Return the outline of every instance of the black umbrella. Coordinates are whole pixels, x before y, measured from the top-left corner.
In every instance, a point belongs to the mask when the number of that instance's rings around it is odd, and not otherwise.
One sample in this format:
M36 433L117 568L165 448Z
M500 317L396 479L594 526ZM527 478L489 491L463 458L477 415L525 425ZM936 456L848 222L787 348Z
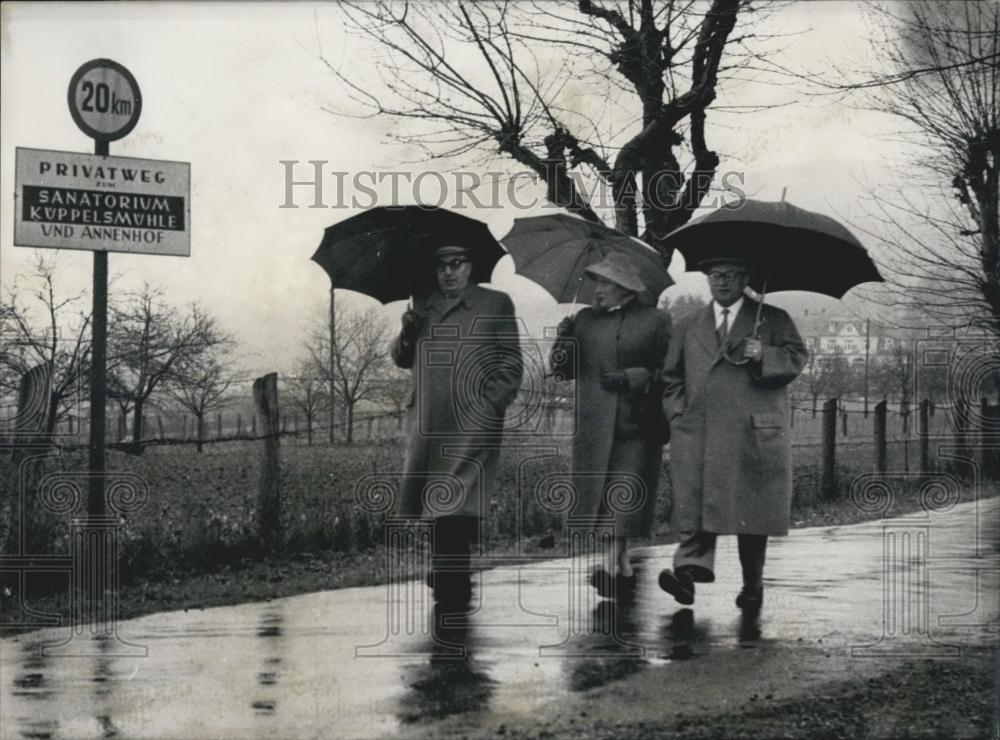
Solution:
M334 288L362 292L386 303L429 292L436 287L432 256L440 246L462 246L473 250L472 282L488 282L497 261L506 254L484 223L452 211L438 207L408 205L376 207L326 228L320 246L312 257L329 275Z
M688 271L697 271L701 260L733 255L747 259L754 267L751 285L757 292L796 290L821 293L838 299L854 286L866 282L881 282L883 278L860 241L844 226L832 218L796 207L786 202L770 202L745 200L730 207L724 207L695 219L668 235L665 243L683 253Z
M647 287L646 294L641 297L646 304L655 305L659 294L673 283L660 254L643 242L601 224L567 214L548 215L515 219L512 229L501 241L513 258L516 273L528 278L542 286L560 303L591 303L596 282L585 278L585 269L614 251L625 252L637 267Z

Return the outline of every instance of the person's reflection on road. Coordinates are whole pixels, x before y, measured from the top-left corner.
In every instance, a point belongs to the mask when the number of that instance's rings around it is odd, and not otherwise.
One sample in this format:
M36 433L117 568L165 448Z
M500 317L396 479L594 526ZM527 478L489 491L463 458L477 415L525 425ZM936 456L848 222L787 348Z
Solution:
M642 652L634 643L639 631L635 604L623 601L601 600L592 613L592 629L586 641L579 642L579 652L567 662L570 688L575 691L583 691L608 684L638 672L647 665Z
M431 654L427 663L412 667L403 676L406 691L399 710L400 721L407 724L431 720L437 720L454 715L485 709L493 694L496 682L478 665L475 656L475 632L471 622L463 615L445 611L436 604L432 613L434 629L427 651Z

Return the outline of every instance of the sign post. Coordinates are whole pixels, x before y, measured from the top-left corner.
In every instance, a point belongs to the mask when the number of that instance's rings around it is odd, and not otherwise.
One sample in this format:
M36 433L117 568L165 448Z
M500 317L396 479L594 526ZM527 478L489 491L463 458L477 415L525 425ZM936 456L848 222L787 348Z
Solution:
M125 67L109 59L94 59L82 65L72 76L66 97L73 120L94 142L94 154L20 148L16 150L16 198L14 240L15 246L93 250L93 298L90 400L88 515L96 518L105 515L107 311L108 287L108 253L112 251L177 256L190 255L190 167L188 163L109 156L109 144L133 131L142 109L142 96L135 78Z
M123 66L109 59L94 59L82 65L72 76L66 96L70 112L79 128L94 140L94 154L16 148L14 242L15 246L93 250L93 296L90 402L88 515L99 518L105 514L105 466L108 257L110 251L177 256L190 256L190 167L188 163L109 156L109 144L133 131L142 109L142 95L134 76Z
M109 59L96 59L83 64L71 78L67 96L70 113L80 129L94 140L94 154L22 148L16 148L14 245L22 247L93 250L93 298L90 394L89 467L86 515L72 519L73 559L72 583L74 629L68 642L54 646L59 655L91 655L94 646L74 639L83 635L83 625L91 623L91 633L117 637L117 534L120 514L129 509L123 501L119 482L106 501L106 373L107 349L108 253L113 251L161 255L190 256L190 167L188 163L109 156L109 143L127 135L135 127L143 106L136 78L123 66ZM120 655L145 654L145 648L127 645L118 638ZM132 493L144 500L142 486L131 484Z
M137 123L142 107L141 93L135 79L129 71L119 64L107 59L96 59L82 65L71 78L68 90L68 102L71 115L79 128L94 139L94 155L109 157L109 142L126 136ZM93 257L91 375L90 393L89 468L88 515L98 517L105 515L104 480L106 464L105 434L106 420L107 293L108 287L108 251L95 249Z

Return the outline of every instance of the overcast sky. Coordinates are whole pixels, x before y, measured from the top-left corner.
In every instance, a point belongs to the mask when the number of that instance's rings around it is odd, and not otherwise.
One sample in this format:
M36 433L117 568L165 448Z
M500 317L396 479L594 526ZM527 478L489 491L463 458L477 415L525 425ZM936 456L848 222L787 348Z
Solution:
M284 160L301 160L297 174L308 175L307 160L329 160L328 169L350 172L393 169L415 152L386 142L394 121L337 119L319 107L343 96L318 57L318 38L329 57L363 64L340 26L336 7L304 4L181 3L3 4L0 92L0 189L0 283L5 289L30 267L38 250L13 246L14 147L93 152L93 143L75 126L65 102L72 72L89 59L106 56L128 67L144 93L142 115L131 135L111 145L111 154L191 162L191 254L190 258L110 254L115 294L136 288L145 280L162 287L172 302L200 301L237 336L248 366L255 371L289 368L312 322L326 310L329 280L310 259L326 226L358 211L347 209L284 209ZM725 158L720 168L745 170L745 189L754 197L777 201L786 186L790 202L846 220L859 219L859 181L877 175L885 144L874 138L885 121L826 101L803 101L794 105L735 118L709 114L708 140ZM773 20L770 30L791 34L784 63L816 71L830 59L851 62L868 54L860 8L852 2L793 3ZM494 272L494 285L509 291L533 330L543 323L554 323L567 312L535 285L514 275L507 257ZM90 285L92 254L61 250L66 291ZM486 221L499 239L523 212L508 208L467 212ZM684 274L679 256L670 270L680 281L672 293L704 290L702 277ZM397 303L382 309L395 322L404 305ZM749 96L783 96L781 91L762 93L760 88L743 93ZM297 193L296 202L308 206L308 196ZM367 299L351 296L360 305L369 305Z

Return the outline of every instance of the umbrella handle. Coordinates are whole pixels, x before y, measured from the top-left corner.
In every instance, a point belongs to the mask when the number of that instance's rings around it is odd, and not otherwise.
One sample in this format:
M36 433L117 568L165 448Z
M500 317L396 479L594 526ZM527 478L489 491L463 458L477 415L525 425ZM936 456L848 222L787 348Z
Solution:
M760 294L761 298L757 307L754 328L754 339L760 339L760 327L762 323L761 315L766 293L767 282L764 280L762 285L762 289Z

